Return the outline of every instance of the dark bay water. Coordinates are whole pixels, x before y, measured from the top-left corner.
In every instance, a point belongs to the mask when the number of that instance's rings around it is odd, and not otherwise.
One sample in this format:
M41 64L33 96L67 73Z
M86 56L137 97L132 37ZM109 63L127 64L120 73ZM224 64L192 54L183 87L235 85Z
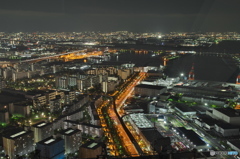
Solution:
M210 47L181 47L183 46L175 47L166 46L156 45L120 45L115 47L118 48L123 49L121 48L128 49L134 48L137 49L156 50L180 50L189 51L206 52L210 52L227 53L231 54L234 53L240 53L240 41L235 41L225 40L227 41L223 41L218 44L214 44Z
M146 54L141 53L125 52L123 53L118 54L120 55L115 55L111 57L111 61L127 62L131 62L136 64L136 66L150 66L148 65L155 66L160 66L162 63L162 58L161 56L157 56L153 57L152 55L154 54L150 53Z
M189 55L185 57L174 60L169 62L167 67L166 70L166 74L169 76L174 77L179 76L181 72L182 73L187 77L190 70L194 62L194 67L195 79L198 80L207 80L214 81L229 82L234 83L238 74L238 68L232 60L224 57L210 56Z
M206 80L213 81L228 82L235 83L237 75L238 75L239 71L238 67L235 63L230 56L206 55L187 55L180 58L168 61L167 66L165 70L166 75L170 77L176 77L183 73L186 77L191 69L193 62L194 66L195 78L197 80ZM111 61L128 62L130 61L134 63L138 66L148 66L146 65L154 66L158 66L163 65L162 56L152 56L152 53L144 54L143 53L125 52L111 58ZM226 41L226 42L209 48L205 48L204 47L204 51L225 53L228 54L237 53L238 49L240 53L240 42L232 42ZM142 46L142 48L139 45L137 49L142 49L152 50L157 49L155 45L153 49L151 46ZM197 53L203 50L203 49L195 48ZM186 51L188 49L184 48L178 50Z

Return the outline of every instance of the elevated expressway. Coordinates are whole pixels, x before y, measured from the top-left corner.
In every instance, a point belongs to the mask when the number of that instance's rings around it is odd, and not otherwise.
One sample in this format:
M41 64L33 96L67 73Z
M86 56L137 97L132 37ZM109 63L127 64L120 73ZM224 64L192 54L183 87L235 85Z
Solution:
M54 55L48 56L43 56L35 58L28 59L24 60L12 61L0 61L0 66L15 65L13 64L24 63L33 63L38 62L43 60L56 59L62 59L60 60L66 61L78 59L82 59L94 56L104 55L102 51L97 51L87 52L87 50L85 49L83 50L79 50L70 52L66 52Z
M135 86L142 80L145 78L146 74L144 73L139 73L139 75L130 81L129 80L129 84L124 87L120 92L122 93L114 93L114 96L112 96L114 102L112 106L108 109L108 113L112 120L114 121L115 125L116 128L120 137L121 138L125 148L128 153L128 155L133 157L140 156L144 153L133 136L127 128L121 117L125 114L124 113L123 110L120 109L124 103L127 98L130 97L133 91Z

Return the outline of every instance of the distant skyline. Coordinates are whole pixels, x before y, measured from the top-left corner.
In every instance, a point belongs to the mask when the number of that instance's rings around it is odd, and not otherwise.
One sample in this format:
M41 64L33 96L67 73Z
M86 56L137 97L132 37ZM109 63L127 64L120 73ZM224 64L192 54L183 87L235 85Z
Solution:
M78 0L43 0L39 1L35 0L2 0L0 7L0 32L27 32L38 31L61 32L102 31L111 31L126 30L136 32L166 32L177 31L181 32L204 31L217 31L222 32L233 31L240 32L240 9L240 0L233 0L229 1L223 0L157 0L95 0L88 0L84 1Z

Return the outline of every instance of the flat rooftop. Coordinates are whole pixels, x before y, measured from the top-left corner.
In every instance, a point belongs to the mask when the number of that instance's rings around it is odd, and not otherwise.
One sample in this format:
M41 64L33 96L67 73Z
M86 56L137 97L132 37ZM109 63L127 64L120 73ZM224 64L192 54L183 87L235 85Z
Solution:
M135 87L137 88L142 88L155 89L160 90L165 88L167 88L162 86L148 85L144 84L140 84Z
M7 104L12 103L15 102L13 103L18 102L24 101L27 100L23 97L16 96L12 95L8 95L4 93L0 93L0 97L1 101L0 99L0 104Z
M81 147L89 149L95 149L103 145L103 143L101 142L97 142L93 140L89 140L89 141L82 145L81 146Z
M210 126L213 126L217 123L219 123L219 121L207 115L198 115L200 121L205 123Z
M206 92L211 93L215 93L217 94L218 92L222 94L220 95L223 96L223 95L227 97L237 96L237 93L233 91L229 91L225 89L222 89L210 87L201 87L185 86L175 86L174 85L173 90L176 90L177 92L178 88L184 91L191 91L192 90L196 92L197 91L201 91L201 93L205 93ZM188 92L190 93L192 92ZM219 96L218 94L217 96Z
M44 121L42 121L37 123L33 125L32 126L32 127L41 128L45 127L46 126L51 125L51 123L48 123Z
M143 134L147 139L150 143L151 142L161 138L165 138L158 132L159 131L153 128L149 128L147 129L140 129Z
M240 117L240 115L235 109L229 108L217 108L214 110L216 110L230 117Z
M84 123L70 120L64 120L64 122L68 122L73 124L74 125L84 125L89 127L98 128L102 128L102 126L90 124L88 123Z
M67 128L69 129L62 130L60 133L64 135L70 136L79 132L81 131L77 129Z
M224 101L225 103L226 99L218 97L214 97L213 95L213 97L207 96L196 95L190 94L184 94L184 97L188 97L197 98L203 98L209 100L222 101Z
M198 105L194 106L191 108L199 112L206 112L209 108L204 106Z
M220 123L216 123L217 126L224 129L238 129L239 131L239 127L232 125L231 124L220 121L218 122Z
M27 95L38 95L39 94L44 95L45 91L41 90L32 90L34 91L29 91L28 90Z
M9 130L6 132L5 131L3 137L10 139L15 139L23 136L30 133L34 133L33 132L29 130L30 131L25 131L24 129L20 128L16 128Z
M26 133L26 131L21 131L17 133L10 136L11 138L15 138Z
M172 149L171 145L171 141L169 137L164 137L154 128L150 128L146 129L140 129L140 130L145 137L151 144L157 152L160 152L161 148L165 149L165 150L169 149L170 150Z
M202 140L198 134L197 134L192 130L187 130L187 129L183 127L179 127L175 129L181 134L186 136L186 138L187 138L192 142L193 142L194 145L199 146L206 146L206 143Z
M55 141L55 139L50 139L44 142L45 144L49 144Z
M177 103L175 107L182 111L183 112L197 112L195 110L188 106L184 104L178 103Z
M52 145L63 140L62 138L58 137L54 138L52 135L51 137L49 137L39 142L38 143L38 144L43 145Z
M137 114L130 114L131 119L132 119L138 128L153 128L153 126L152 122L147 119L144 115L145 114L139 113L135 113Z

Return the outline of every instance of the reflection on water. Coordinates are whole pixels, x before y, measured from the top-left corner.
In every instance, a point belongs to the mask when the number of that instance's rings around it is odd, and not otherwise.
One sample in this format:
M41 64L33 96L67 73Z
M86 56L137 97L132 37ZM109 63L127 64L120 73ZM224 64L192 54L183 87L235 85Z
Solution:
M174 77L178 76L182 73L186 76L188 76L188 74L191 69L193 63L194 63L194 67L195 79L198 80L207 80L214 81L229 82L233 82L234 84L237 74L238 76L238 69L234 62L233 61L230 56L226 57L225 56L209 55L196 55L190 54L167 62L167 66L165 72L169 77ZM158 66L163 65L162 55L155 55L153 56L154 53L147 53L123 52L125 53L120 53L117 57L116 55L112 56L111 57L110 61L128 62L132 62L136 64L136 66Z
M234 73L236 78L237 75L236 72L238 70L236 65L232 62L234 61L230 59L225 59L225 57L212 56L208 56L190 55L192 56L188 56L172 61L170 61L166 69L166 74L170 76L179 76L181 72L182 73L187 76L190 70L193 63L194 63L194 67L195 79L198 80L209 80L213 81L230 82L235 82L235 80L231 79Z

